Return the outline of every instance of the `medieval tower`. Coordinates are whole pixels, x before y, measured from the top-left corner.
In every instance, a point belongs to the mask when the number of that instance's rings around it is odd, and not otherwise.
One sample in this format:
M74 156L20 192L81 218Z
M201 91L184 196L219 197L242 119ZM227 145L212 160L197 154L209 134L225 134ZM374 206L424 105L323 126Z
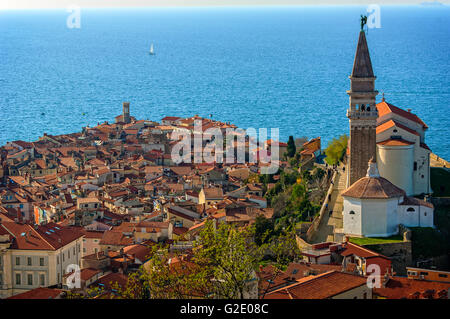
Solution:
M379 92L375 90L375 77L373 71L367 43L365 33L362 29L360 32L351 76L349 77L351 81L351 88L347 93L349 96L349 107L347 111L347 116L349 119L350 130L348 166L347 173L347 187L366 175L367 169L367 164L371 158L376 158L376 128L378 113L376 106L376 96Z
M128 124L129 123L131 122L130 113L130 103L128 102L123 102L123 122Z

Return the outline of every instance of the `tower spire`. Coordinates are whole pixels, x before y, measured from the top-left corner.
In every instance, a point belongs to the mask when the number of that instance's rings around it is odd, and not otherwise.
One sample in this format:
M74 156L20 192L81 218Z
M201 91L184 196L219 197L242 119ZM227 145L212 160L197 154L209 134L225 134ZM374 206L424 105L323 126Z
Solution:
M350 136L349 147L350 153L348 161L348 170L347 185L348 187L358 180L366 175L367 169L367 164L370 158L376 158L376 123L378 115L375 98L378 93L375 89L375 76L373 70L366 38L363 28L365 20L362 17L359 35L352 72L350 76L351 84L351 88L347 93L349 96L349 107L347 113L349 119L350 129Z
M374 77L369 51L366 39L365 32L361 29L359 36L352 72L351 76L357 78L369 78Z

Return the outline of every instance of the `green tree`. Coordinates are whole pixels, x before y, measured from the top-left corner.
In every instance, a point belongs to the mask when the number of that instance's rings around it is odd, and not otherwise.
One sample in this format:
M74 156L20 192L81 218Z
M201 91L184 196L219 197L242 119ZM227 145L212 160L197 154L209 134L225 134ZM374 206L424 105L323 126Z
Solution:
M291 158L292 157L295 155L296 151L296 147L295 142L293 136L289 136L289 139L287 145L287 156Z
M219 224L216 230L212 221L208 221L202 230L199 234L197 239L194 243L194 254L193 261L200 266L204 273L202 277L211 278L212 285L209 287L212 294L220 298L233 299L242 299L247 288L248 283L254 276L261 257L260 251L254 242L254 232L253 228L248 228L238 229L234 226L224 223Z
M339 163L343 158L345 154L347 147L348 143L348 139L347 135L344 134L338 138L335 138L330 142L325 150L326 157L325 160L329 165L334 165Z
M272 219L269 219L261 215L260 215L256 217L254 225L255 233L255 243L259 246L260 246L265 243L267 243L274 234L274 224Z

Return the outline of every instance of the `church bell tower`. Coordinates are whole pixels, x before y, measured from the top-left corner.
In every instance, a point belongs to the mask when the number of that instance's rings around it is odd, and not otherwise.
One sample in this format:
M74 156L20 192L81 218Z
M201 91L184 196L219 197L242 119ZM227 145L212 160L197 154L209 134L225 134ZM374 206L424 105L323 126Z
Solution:
M349 77L351 82L351 88L346 92L349 96L349 107L347 111L347 116L349 119L350 131L349 148L350 154L348 160L347 175L347 187L349 187L355 182L366 175L367 168L367 164L371 158L376 158L376 128L378 113L376 106L376 96L379 92L375 90L375 77L373 71L364 29L361 28L354 61L352 73Z

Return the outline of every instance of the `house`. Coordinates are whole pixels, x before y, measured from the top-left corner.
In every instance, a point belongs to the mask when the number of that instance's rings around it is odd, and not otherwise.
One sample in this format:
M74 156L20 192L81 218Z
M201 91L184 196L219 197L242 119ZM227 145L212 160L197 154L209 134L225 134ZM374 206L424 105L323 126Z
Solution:
M175 226L173 227L184 227L189 228L194 225L196 220L200 219L200 215L196 212L174 205L172 205L165 208L165 221L169 222Z
M35 288L53 286L62 284L62 277L66 272L68 266L74 264L79 265L81 261L82 241L83 234L75 228L65 227L52 223L34 226L27 224L13 222L1 222L0 227L0 280L0 296L4 298L31 290Z
M199 204L205 204L206 208L208 208L213 205L222 200L223 200L223 191L221 187L210 187L206 188L202 188L199 194Z
M372 289L368 287L366 278L359 276L332 270L334 271L331 271L316 275L309 276L299 279L294 283L285 287L275 290L265 294L264 299L372 299Z
M137 243L141 243L147 241L159 242L164 240L171 239L172 237L173 224L168 222L161 222L145 221L145 220L138 223L134 226L134 238Z
M365 276L369 275L372 271L368 272L368 268L373 268L372 264L378 266L380 271L380 275L391 274L393 273L393 271L391 259L383 255L370 250L364 247L354 244L350 242L343 243L342 250L338 253L343 257L342 266L345 271L353 272L360 275Z
M450 283L411 279L406 277L386 276L383 280L381 287L374 287L373 292L374 298L381 299L449 299Z
M424 280L429 281L446 282L450 283L450 272L433 269L429 269L410 267L406 267L407 271L407 277L410 279Z
M297 280L310 276L316 275L335 270L340 272L343 268L339 265L330 265L314 264L302 261L297 263L290 263L284 271L276 268L272 265L269 265L265 267L260 266L260 268L257 274L259 278L259 293L260 299L269 292L285 287L297 282Z

